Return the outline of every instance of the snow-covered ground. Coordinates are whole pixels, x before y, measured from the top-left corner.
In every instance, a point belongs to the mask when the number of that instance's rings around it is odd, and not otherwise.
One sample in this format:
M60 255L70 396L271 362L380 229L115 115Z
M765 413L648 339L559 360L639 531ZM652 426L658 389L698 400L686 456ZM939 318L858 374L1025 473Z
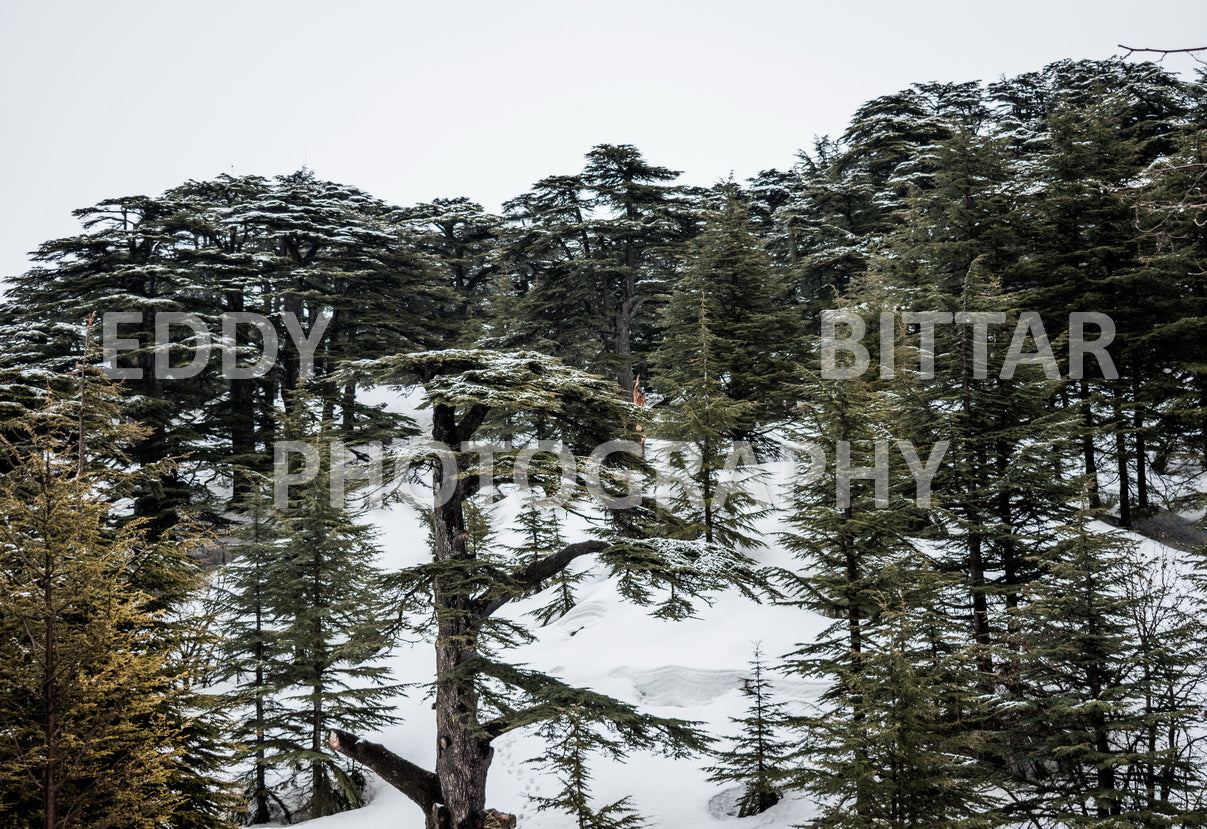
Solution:
M620 597L615 581L593 572L577 588L578 605L563 617L535 630L536 641L507 653L507 661L524 664L637 705L648 713L701 722L708 732L721 737L735 730L729 719L746 713L739 687L757 641L769 662L818 636L832 621L796 608L757 603L731 590L716 595L713 604L698 603L696 618L676 622L657 619ZM630 795L634 807L654 829L789 827L803 823L814 815L811 803L791 794L765 814L741 819L727 815L736 790L707 781L708 756L677 760L637 751L621 764L600 759L593 766L593 794L599 806ZM498 739L489 781L488 806L516 814L523 829L563 829L571 824L568 815L550 811L538 813L529 796L554 793L556 782L531 762L545 748L531 732L518 731ZM426 528L417 511L403 504L373 510L365 517L379 528L383 568L393 570L430 560ZM403 722L381 733L362 735L425 767L434 768L435 742L432 703L420 689L395 701ZM305 824L314 829L395 829L422 826L421 813L409 800L371 774L373 799L364 808ZM430 642L395 647L389 661L397 682L430 683L434 658ZM759 527L768 546L753 554L762 563L787 566L793 561L773 540L782 526L774 512ZM782 700L814 700L822 685L770 675L776 697ZM501 531L497 544L517 543L507 529L520 504L513 495L493 507L493 522ZM1141 536L1124 533L1138 542L1137 552L1147 560L1157 560L1167 553L1175 561L1180 553ZM544 603L539 595L508 606L509 618L519 618ZM424 411L413 411L414 399L396 402L386 390L377 390L381 400L410 409L422 423ZM582 524L569 521L563 531L568 542L587 537ZM1120 532L1104 524L1095 528L1104 532ZM771 469L772 478L784 475L781 469Z
M701 722L709 733L722 736L733 731L729 718L745 714L745 702L739 690L757 641L770 659L793 649L796 643L812 640L830 621L794 608L756 603L731 590L716 595L712 606L700 602L697 617L677 622L658 619L620 597L614 580L592 571L577 587L577 606L564 616L535 630L536 641L507 653L509 662L521 663L634 704L652 714ZM708 782L702 768L712 763L708 756L677 760L646 752L635 752L623 764L600 759L593 766L593 793L599 806L627 796L652 827L663 829L696 829L709 826L788 827L808 817L807 804L789 798L764 815L738 821L724 816L725 787ZM549 811L537 813L529 796L553 794L557 784L530 761L544 750L541 741L530 732L517 731L498 739L489 782L488 805L517 815L520 826L544 829L566 827L567 815ZM367 737L428 768L434 767L435 741L431 700L419 689L396 701L403 723ZM369 512L367 518L379 527L384 568L397 569L430 558L424 525L414 510L398 505ZM363 809L307 823L315 829L369 829L421 825L420 812L408 799L375 778L373 800ZM400 682L430 682L434 657L430 643L397 646L388 662ZM778 698L811 699L821 687L809 682L773 678L773 688ZM509 618L519 618L545 603L540 595L509 605ZM512 497L496 505L496 519L505 527L517 503ZM788 564L788 558L771 548L756 554L765 563ZM567 540L576 540L575 530L566 528ZM498 543L515 542L504 533Z

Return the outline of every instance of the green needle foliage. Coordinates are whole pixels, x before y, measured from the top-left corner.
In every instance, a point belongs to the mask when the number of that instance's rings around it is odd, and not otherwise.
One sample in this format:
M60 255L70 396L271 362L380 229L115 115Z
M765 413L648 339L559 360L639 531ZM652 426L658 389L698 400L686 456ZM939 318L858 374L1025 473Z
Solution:
M270 511L260 498L252 500L244 530L243 556L232 569L228 589L231 630L229 669L241 680L235 694L250 707L242 728L256 766L249 787L251 816L258 819L271 810L270 799L284 811L311 819L362 805L364 776L326 746L329 728L379 727L396 721L383 704L399 687L389 683L388 669L375 663L386 653L389 624L381 599L380 578L372 562L377 553L370 527L357 522L355 509L333 500L331 488L334 440L328 427L314 423L315 399L300 393L294 412L286 417L285 434L312 447L317 468L311 480L291 488L286 505ZM268 771L276 772L281 782L270 787Z
M767 668L760 648L756 645L750 665L750 675L742 680L741 694L748 700L749 706L744 717L730 719L734 724L741 727L739 734L731 740L731 748L714 754L719 765L704 769L710 773L708 780L721 783L733 782L742 785L742 794L738 801L737 817L746 817L763 813L781 800L783 787L790 769L790 744L781 738L778 733L788 719L786 704L775 700L771 691L771 683L766 674Z
M922 556L912 556L884 569L880 589L872 594L857 653L849 651L844 623L837 623L823 639L802 649L789 663L793 670L809 676L830 678L833 684L823 697L817 715L803 719L805 749L796 780L821 803L821 815L808 825L813 828L930 827L969 829L996 825L991 811L990 780L975 760L983 738L977 729L976 656L942 596L952 587Z
M537 732L547 745L546 751L531 761L555 775L561 787L555 795L534 797L538 811L555 810L569 814L576 829L635 829L648 825L633 808L628 797L596 808L593 804L589 764L592 755L601 754L614 761L622 760L627 752L624 743L599 732L592 724L594 717L588 719L574 704L559 710L560 718L547 721Z
M1207 817L1196 799L1203 786L1202 769L1189 763L1187 734L1202 729L1202 675L1196 659L1201 635L1186 617L1164 626L1159 637L1143 622L1158 607L1153 583L1146 575L1147 563L1137 560L1135 546L1122 537L1094 528L1092 512L1082 511L1061 530L1061 541L1038 557L1045 576L1032 586L1030 601L1017 611L1017 638L1008 690L1003 696L1003 728L995 748L1014 771L1024 813L1065 826L1199 826Z
M220 745L221 722L190 689L198 666L178 654L192 621L178 613L176 624L166 618L175 601L168 595L153 596L137 579L143 563L176 560L197 542L178 530L175 540L148 540L143 521L118 521L120 497L135 490L134 476L113 467L110 449L143 433L117 419L119 399L111 385L96 372L77 366L71 398L50 391L38 409L9 424L2 449L9 466L0 479L0 551L0 661L5 667L0 689L0 811L12 819L11 826L225 827L223 785L216 770L222 762L207 752Z

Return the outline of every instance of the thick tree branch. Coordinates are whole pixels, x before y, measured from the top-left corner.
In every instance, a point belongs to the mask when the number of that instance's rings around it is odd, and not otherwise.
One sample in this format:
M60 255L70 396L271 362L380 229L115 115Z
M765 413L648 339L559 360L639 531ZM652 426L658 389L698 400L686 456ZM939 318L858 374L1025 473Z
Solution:
M489 617L511 600L536 587L562 570L578 557L603 552L611 545L598 539L568 544L558 552L533 562L515 574L506 588L506 592L492 597L483 597L477 609L479 618L484 619Z
M444 802L439 780L436 774L425 770L395 754L380 744L366 741L348 732L332 728L328 734L328 741L331 748L374 771L386 782L403 793L422 809L425 816L431 814L433 805Z
M469 441L481 426L490 411L490 407L484 404L478 403L471 406L466 412L457 427L457 436L460 442ZM459 447L452 447L457 450Z
M535 587L545 580L557 574L577 558L584 555L600 553L607 549L610 545L606 542L599 540L591 540L569 544L558 552L531 563L516 575L520 588L527 590Z

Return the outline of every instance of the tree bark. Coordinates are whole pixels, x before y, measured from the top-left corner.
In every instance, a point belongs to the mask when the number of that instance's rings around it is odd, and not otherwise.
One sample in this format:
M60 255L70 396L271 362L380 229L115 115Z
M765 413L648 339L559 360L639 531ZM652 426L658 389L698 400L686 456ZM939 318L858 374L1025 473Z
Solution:
M59 690L56 680L58 672L57 658L58 650L56 625L57 613L54 600L55 570L51 554L44 556L45 582L43 586L45 651L43 670L42 701L44 708L45 756L42 776L44 829L57 829L59 821L57 816L58 764L57 748L59 739L57 719L57 704L59 700Z
M454 457L455 465L446 471L443 463L435 464L432 481L435 502L432 511L433 559L440 567L431 583L435 617L437 758L434 772L426 771L384 748L337 729L328 732L331 747L374 771L418 805L425 815L426 829L486 829L493 826L515 826L515 817L485 808L487 776L493 757L492 739L508 730L511 723L503 719L482 723L476 686L477 669L482 660L477 641L483 623L507 602L561 571L578 557L606 550L608 543L592 540L567 545L554 554L532 562L485 591L468 587L477 555L469 548L464 504L480 486L480 477L473 472L472 451L460 451L481 426L490 410L485 404L470 405L459 420L455 406L436 402L432 410L432 439ZM433 379L420 375L423 383Z
M1147 473L1147 449L1144 433L1143 406L1137 402L1134 417L1135 440L1136 480L1136 508L1143 512L1149 509L1149 503Z
M437 805L443 802L440 784L437 775L419 767L392 752L380 744L366 741L346 731L333 729L328 732L328 742L332 749L363 765L378 774L385 782L399 790L419 806L428 820L427 829L434 829L430 816Z
M1081 380L1081 392L1084 430L1082 434L1082 447L1086 472L1089 488L1089 508L1094 509L1100 509L1101 503L1098 486L1098 476L1097 461L1094 443L1094 428L1092 407L1088 385L1087 381Z
M478 659L477 638L480 619L473 606L473 600L455 575L450 584L438 577L432 587L437 620L436 657L436 695L437 755L436 770L448 815L448 829L478 829L485 815L486 779L493 755L489 736L483 733L478 720L478 703L472 676L466 675L464 666ZM434 556L437 562L472 561L475 555L466 548L467 534L464 511L466 468L465 455L458 451L462 443L470 438L486 413L471 410L458 425L454 407L438 403L433 410L433 438L456 453L457 467L454 480L446 480L443 465L437 463L433 476L433 489L438 498L433 513Z
M1131 509L1129 460L1125 432L1126 426L1120 402L1116 400L1113 426L1115 435L1117 470L1119 478L1119 527L1126 529L1131 529Z

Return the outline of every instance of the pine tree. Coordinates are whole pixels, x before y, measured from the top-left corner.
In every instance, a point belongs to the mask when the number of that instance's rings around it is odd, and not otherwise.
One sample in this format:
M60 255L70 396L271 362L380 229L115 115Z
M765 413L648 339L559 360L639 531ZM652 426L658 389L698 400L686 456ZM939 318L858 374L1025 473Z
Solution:
M853 372L853 376L825 380L814 366L800 368L800 405L788 435L800 447L812 448L822 462L794 477L787 491L789 530L781 535L782 544L802 561L801 569L789 577L789 586L801 596L800 603L809 610L833 617L846 617L850 653L859 655L862 629L872 597L882 592L877 579L883 566L914 550L905 533L915 523L918 514L910 500L917 490L887 463L888 442L900 420L901 398L883 390L872 369L856 373L857 366L836 365L837 369ZM885 300L873 283L865 282L834 310L850 315L879 309ZM838 474L840 465L846 469L885 469L877 480L860 480Z
M511 224L500 256L520 299L513 308L518 317L504 334L490 339L492 346L536 348L578 366L617 377L622 388L631 392L635 374L641 372L645 355L653 348L655 304L669 265L668 252L694 232L694 217L684 204L681 189L667 183L678 177L675 171L649 164L634 146L603 144L589 150L583 172L572 176L551 176L535 184L532 191L503 205Z
M115 527L115 505L133 489L132 476L101 460L107 447L128 442L139 431L117 419L118 400L110 385L83 365L74 372L75 399L49 393L39 410L9 427L20 438L3 446L11 466L0 479L0 494L6 519L0 531L6 559L0 570L0 658L7 667L0 693L0 802L6 815L23 817L22 826L115 825L137 827L227 825L210 807L221 802L220 784L208 759L188 756L190 749L208 741L213 713L196 710L197 696L188 690L190 664L168 664L171 647L182 641L164 620L164 597L155 598L132 578L143 561L173 556L189 540L151 541L138 521ZM196 818L191 820L181 799L187 794L198 797Z
M371 664L385 654L383 609L380 604L378 577L371 561L377 552L370 527L359 523L343 504L332 503L330 483L331 439L329 433L310 431L326 470L301 488L279 519L286 541L281 551L284 567L276 616L281 625L278 643L293 660L279 675L284 691L282 724L296 742L296 747L281 754L281 761L308 766L307 799L301 810L310 817L324 816L361 803L362 785L356 774L332 757L325 742L329 727L379 727L395 720L379 704L393 690L385 685L389 669Z
M951 293L920 287L913 301L928 314L950 315L953 324L936 325L930 357L935 363L929 379L917 371L927 349L922 333L908 338L915 351L899 381L908 403L898 431L920 443L941 436L949 446L931 485L941 497L937 506L929 511L927 532L947 554L951 566L965 574L969 631L981 649L986 680L992 672L992 649L1007 628L1006 609L1017 606L1022 588L1036 575L1028 551L1050 542L1053 522L1068 516L1068 502L1075 489L1075 442L1078 431L1076 413L1053 403L1064 386L1040 367L1021 364L1010 378L1001 377L1009 346L1020 327L1019 298L1002 294L998 280L988 273L985 259L975 260ZM1001 320L977 330L970 320Z
M764 430L785 417L793 401L784 391L792 377L794 353L799 327L796 311L784 304L785 291L751 227L746 199L734 185L721 187L722 208L707 215L704 228L684 254L682 267L662 316L663 341L655 359L659 383L671 400L695 407L695 412L685 412L682 432L690 433L692 422L705 431L715 431L734 439L758 441Z
M742 679L741 693L750 703L743 718L730 718L733 724L741 727L740 733L731 740L732 748L716 753L717 766L707 768L710 781L721 783L733 782L741 785L742 793L737 802L737 817L747 817L765 812L781 800L781 792L789 772L789 744L777 735L788 720L786 703L775 701L771 691L771 682L766 676L766 666L760 648L756 645L750 665L750 674Z
M1144 739L1155 731L1173 736L1198 727L1202 716L1198 698L1169 698L1168 689L1202 681L1188 656L1198 635L1183 624L1166 630L1170 638L1158 643L1144 638L1142 607L1151 604L1132 544L1120 536L1102 533L1090 525L1094 514L1083 509L1062 529L1061 542L1040 554L1046 577L1034 584L1029 601L1017 609L1017 636L1010 693L1003 698L1004 729L997 747L1008 767L1015 769L1020 806L1032 819L1073 826L1131 825L1160 826L1198 825L1205 818L1200 808L1187 808L1187 796L1201 789L1201 769L1191 770L1178 746Z
M142 322L123 323L117 335L136 344L116 358L114 368L142 370L139 378L129 377L125 412L150 430L129 452L132 461L149 468L168 457L181 459L177 466L158 465L160 479L146 482L136 496L135 516L151 519L151 532L164 531L183 518L192 502L211 503L215 497L203 481L224 474L233 480L234 501L246 494L248 471L268 472L276 425L272 412L302 380L301 350L287 331L287 314L293 314L303 333L316 335L313 389L324 397L328 418L338 412L345 431L373 429L389 418L358 401L355 385L332 386L323 378L338 360L371 357L417 347L436 347L455 334L453 289L441 286L432 263L415 250L406 225L393 208L355 188L323 181L307 170L270 181L258 176L222 176L207 182L190 181L157 197L135 196L108 200L74 212L85 227L81 234L44 243L34 255L39 266L13 279L8 303L0 310L0 338L6 351L47 376L63 372L79 356L80 326L88 316L125 312L142 313ZM156 370L156 315L163 312L192 314L206 327L213 354L195 377L174 379ZM227 314L259 314L273 322L278 350L255 377L229 378L218 354L234 356L244 370L256 364L266 343L250 324L237 325L231 343L222 337ZM190 363L200 340L173 326L169 364L176 369Z
M1024 194L1015 224L1028 251L1022 265L1005 284L1006 289L1031 288L1040 307L1106 313L1117 331L1110 353L1119 375L1115 380L1093 369L1067 395L1083 417L1082 452L1087 472L1096 480L1118 478L1118 513L1121 524L1128 527L1135 511L1149 511L1149 448L1172 357L1151 334L1155 322L1173 317L1167 306L1180 300L1170 282L1142 265L1133 205L1121 196L1153 160L1171 152L1175 125L1187 108L1183 86L1176 77L1153 64L1130 64L1118 61L1061 61L991 88L1001 104L1001 120L1018 159L1018 191Z
M166 720L179 736L180 749L174 756L169 785L179 804L167 825L175 829L228 829L246 805L230 769L245 750L236 737L230 701L225 694L211 686L212 678L222 673L225 650L218 610L207 590L198 601L197 592L190 593L190 601L168 614L165 634L172 646L166 650L166 662L170 675L175 678L176 699L166 701L162 708Z
M1160 311L1149 316L1148 327L1136 336L1168 371L1147 371L1143 382L1148 392L1146 401L1151 430L1136 428L1137 457L1146 450L1146 438L1153 449L1153 470L1166 478L1177 473L1182 459L1207 450L1207 356L1204 352L1204 327L1207 322L1207 235L1203 220L1205 204L1203 172L1207 169L1207 131L1201 116L1190 119L1174 137L1175 154L1155 161L1146 172L1144 182L1133 191L1145 279L1143 289L1149 306L1160 304ZM1207 90L1200 84L1197 92L1201 98Z
M753 525L767 510L750 492L760 475L752 466L751 443L765 450L772 448L768 433L773 424L783 421L790 404L786 381L791 375L791 352L797 330L794 310L782 306L783 292L751 228L745 203L735 186L722 188L723 207L709 215L704 231L690 246L684 258L683 269L662 315L663 342L654 358L658 386L666 396L652 435L671 443L653 447L666 456L673 510L684 526L678 531L684 537L701 537L707 542L748 548L754 546Z
M283 537L262 482L259 491L253 491L233 533L236 540L232 551L237 557L224 571L218 583L218 603L224 614L224 653L220 675L236 684L231 701L239 712L234 734L244 747L243 759L253 764L242 781L245 818L252 824L266 823L275 817L292 818L292 810L271 787L269 778L287 741L280 736L282 706L276 696L279 691L279 663L285 658L272 623L274 567L278 564Z
M597 731L575 705L569 705L561 710L559 718L545 723L537 732L547 746L545 752L529 761L553 773L562 787L555 795L533 797L539 811L554 810L566 813L572 818L575 829L636 829L647 825L632 807L628 797L597 808L592 807L589 764L592 754L602 754L614 761L622 760L627 752L625 744Z
M557 719L569 703L586 722L608 725L626 748L657 749L678 757L703 748L707 742L691 722L643 715L618 700L566 685L557 678L505 662L505 651L525 636L524 626L499 614L516 598L527 594L583 556L595 556L617 580L621 594L652 606L667 587L675 586L674 609L690 613L692 597L730 585L750 593L761 580L752 562L741 554L715 546L641 537L655 522L643 497L630 503L611 495L630 481L628 471L644 472L637 453L623 450L589 458L596 449L623 435L625 426L643 418L639 409L617 396L614 383L570 368L543 354L456 350L393 356L356 369L379 383L423 386L432 409L432 436L441 457L432 459L432 509L433 562L406 569L393 580L402 611L429 617L436 655L435 710L438 747L435 771L428 771L352 733L334 729L330 740L338 750L374 769L421 808L429 828L474 829L486 818L486 783L496 738L511 731ZM575 458L573 485L601 499L610 527L604 538L573 542L538 560L510 562L474 554L467 544L465 503L479 492L485 479L497 485L514 484L518 455L539 439L523 433L501 457L473 449L474 438L489 418L521 411L557 426L559 440ZM554 482L537 471L537 485L549 492Z
M853 278L866 271L884 236L900 225L900 211L908 194L930 187L933 174L942 168L931 151L934 145L950 136L954 122L965 124L972 130L986 115L977 83L957 84L916 84L907 89L868 101L855 112L845 133L837 140L823 138L815 141L812 151L802 151L795 169L796 185L777 217L780 255L790 274L788 278L797 301L811 308L827 308L832 293L845 294Z
M1058 406L1061 394L1067 394L1055 356L1046 366L1008 365L1010 349L1035 296L1004 291L1002 284L1020 279L1021 253L1015 171L1003 138L983 128L984 109L973 100L936 120L945 129L926 149L927 174L902 197L897 226L885 240L884 255L873 259L874 276L883 283L893 311L891 336L903 353L890 356L888 373L905 405L895 432L920 444L939 438L948 441L947 460L937 472L932 487L943 494L942 503L928 514L931 535L949 552L951 565L967 574L969 627L982 652L985 675L992 673L991 647L1004 624L1001 609L1017 604L1020 589L1031 576L1026 549L1050 536L1050 520L1060 517L1071 494L1072 452L1079 427L1075 412ZM1039 351L1041 343L1028 343L1026 349Z
M408 227L412 229L415 244L419 250L433 257L445 277L445 283L451 287L458 297L457 317L460 327L465 327L470 336L478 334L473 323L486 315L486 300L492 287L491 282L498 271L497 250L503 222L502 218L485 212L482 206L463 197L453 198L440 198L402 210L401 216Z
M244 726L256 764L250 789L253 818L268 812L270 797L280 805L292 801L291 812L313 819L362 804L364 782L357 771L330 753L325 738L330 727L378 727L396 721L380 704L397 687L387 685L388 669L374 664L387 649L385 610L380 599L380 578L371 561L378 552L370 530L346 504L333 502L331 485L334 441L328 424L314 424L316 399L301 393L294 412L286 418L286 434L293 440L306 440L313 449L319 467L311 481L292 487L286 507L265 514L253 503L245 561L235 569L230 587L234 654L231 669L250 672L253 679L236 693L247 696L253 708ZM298 771L273 792L265 772L273 769Z
M881 588L868 597L869 619L863 627L858 654L848 652L842 623L836 624L830 637L801 650L789 665L806 675L831 677L834 683L823 697L817 715L804 718L805 763L799 771L799 785L819 799L822 813L809 827L944 827L962 829L997 825L992 815L991 778L977 759L982 738L975 724L981 719L976 696L976 659L945 601L948 585L923 556L913 555L896 561L881 573Z
M839 620L817 642L803 643L784 659L786 671L830 682L817 715L800 721L805 736L792 786L807 790L825 804L815 826L975 826L975 813L989 784L973 771L978 709L969 701L975 692L970 649L953 616L951 578L932 566L911 536L923 529L927 504L919 500L919 483L889 461L889 438L919 438L906 424L908 394L844 357L826 370L832 380L803 369L802 404L791 438L813 446L813 453L834 458L832 476L816 468L797 476L790 491L789 531L782 535L783 544L803 561L787 582L799 606ZM857 281L850 295L833 310L850 319L861 314L875 317L890 301L882 286L871 279ZM946 452L936 431L914 445L915 462L936 474ZM905 348L892 344L892 363L901 366ZM936 490L930 497L942 504L942 493Z

